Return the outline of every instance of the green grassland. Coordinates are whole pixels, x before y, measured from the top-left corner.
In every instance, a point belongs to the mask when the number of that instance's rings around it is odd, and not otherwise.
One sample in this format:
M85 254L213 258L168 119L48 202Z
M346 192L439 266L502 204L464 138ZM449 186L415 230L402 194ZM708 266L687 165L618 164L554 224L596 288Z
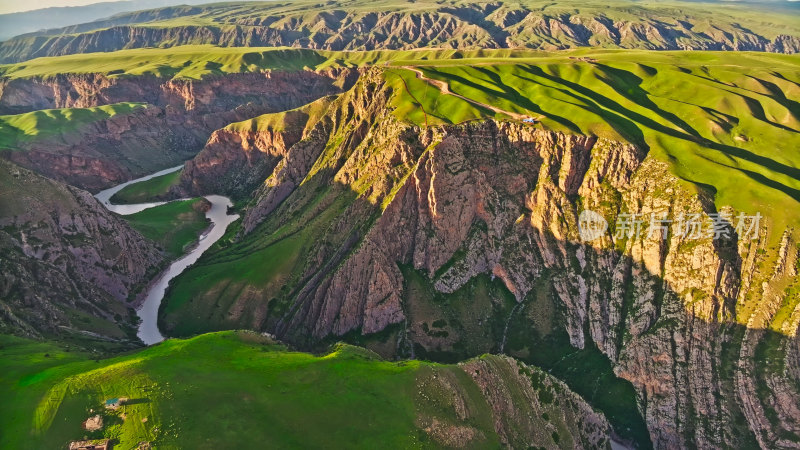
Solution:
M182 172L179 170L174 172L169 173L127 186L112 196L110 200L115 204L134 204L155 201L161 198L167 194L170 188L178 184Z
M0 410L0 420L3 431L0 435L0 448L34 448L34 446L24 443L31 431L32 413L48 387L37 388L37 381L49 386L55 384L63 377L67 376L79 367L91 367L89 355L75 351L61 345L24 339L0 334L0 388L3 398L3 406ZM13 436L8 431L13 429L25 431ZM63 367L71 366L72 370L63 371Z
M389 443L398 448L440 448L420 427L421 419L435 418L446 423L460 423L474 428L479 436L473 443L479 448L499 447L490 405L469 376L457 367L416 361L386 362L373 353L357 347L337 345L328 353L319 356L291 351L260 334L244 332L220 332L183 340L169 340L151 348L99 361L55 345L0 335L0 390L5 406L0 409L0 447L20 449L63 448L73 438L113 438L116 448L132 448L144 440L160 448L245 448L257 443L262 447L375 448ZM538 369L519 367L533 380L541 398L551 399L542 403L543 418L531 417L522 420L548 422L560 431L565 445L571 444L570 428L560 418L561 387L541 381L550 378ZM495 356L485 356L480 359L500 371L512 393L516 390L516 373L509 373ZM81 428L81 422L98 413L104 417L104 429L89 433ZM128 402L116 411L103 409L103 401L115 397L128 397ZM466 418L451 407L454 395L460 395L467 412ZM516 407L527 412L525 403Z
M33 140L67 135L77 132L82 127L92 123L107 119L116 115L129 114L140 108L145 108L147 104L126 102L88 108L71 108L40 110L22 114L0 116L0 149L17 149L19 144Z
M203 198L175 201L122 217L146 237L160 244L170 256L177 257L184 254L186 248L197 241L202 231L209 227L209 223L205 216L203 208L208 202Z
M291 352L257 335L222 334L206 335L185 341L170 341L138 353L97 362L80 361L42 370L42 363L25 367L29 363L19 355L31 350L31 358L42 358L41 351L47 351L59 359L68 361L71 356L42 348L42 344L4 344L3 371L3 399L12 400L16 414L4 409L2 448L62 448L68 441L88 434L92 438L115 438L118 448L129 448L141 441L149 441L165 448L232 448L259 443L283 447L303 444L322 447L338 442L364 448L378 446L381 442L414 443L413 396L414 375L421 363L387 363L371 360L354 349L344 348L322 357ZM102 412L103 399L119 396L127 397L132 401L117 414L105 413L106 428L94 435L81 429L81 422L93 414L88 411ZM361 420L353 420L355 410L364 415ZM13 352L17 358L6 358L5 352Z

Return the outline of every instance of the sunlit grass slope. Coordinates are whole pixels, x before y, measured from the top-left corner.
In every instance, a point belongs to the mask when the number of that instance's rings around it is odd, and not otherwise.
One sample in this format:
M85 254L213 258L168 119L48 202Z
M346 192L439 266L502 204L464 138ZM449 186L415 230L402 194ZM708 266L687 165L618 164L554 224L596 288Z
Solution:
M715 193L717 207L729 205L749 213L762 212L777 230L800 224L800 216L796 213L800 194L800 57L783 55L682 52L605 51L596 53L587 52L578 59L575 55L517 59L504 63L474 59L458 62L405 61L422 70L427 77L447 82L452 92L510 112L541 118L542 126L570 133L592 134L631 142L649 150L651 156L667 162L675 175ZM504 116L450 95L442 95L436 87L416 78L410 70L390 69L385 76L399 93L395 99L396 115L423 124L425 110L432 123L455 123L482 116ZM402 75L410 92L399 80Z
M7 343L2 360L4 404L11 400L14 411L3 410L2 448L63 448L70 440L85 436L114 438L118 440L116 448L131 448L141 441L148 441L167 448L226 448L247 447L257 443L279 447L306 445L324 447L336 444L375 448L385 442L411 445L416 437L413 422L413 397L414 375L420 363L392 363L373 360L348 347L322 357L288 351L255 334L227 332L181 341L170 341L134 354L97 362L84 360L46 369L39 359L70 361L71 357L56 350L38 349L39 344ZM128 397L131 402L120 411L126 417L106 413L104 430L92 434L82 429L80 424L95 412L103 413L103 400L114 397ZM36 347L28 359L20 345ZM19 355L13 358L5 357L8 351ZM43 358L42 350L51 355Z
M243 47L223 48L206 45L189 45L166 49L135 49L104 53L93 53L39 58L19 64L0 66L0 75L15 78L31 76L52 76L65 73L102 73L114 76L154 75L159 77L194 78L215 74L253 72L273 69L284 70L302 70L305 66L312 69L329 62L326 57L312 50L272 48L249 48Z
M158 448L379 448L388 445L394 448L442 448L420 428L420 420L437 419L439 424L460 423L474 431L475 438L466 438L479 448L498 448L501 444L495 431L492 409L479 388L460 367L414 361L388 362L361 348L340 344L324 355L294 352L259 334L248 332L222 332L197 336L186 340L171 340L130 354L99 360L53 345L0 335L0 392L4 406L0 410L0 448L28 449L65 448L69 441L85 437L114 439L114 448L135 448L143 440ZM539 411L544 414L519 419L523 421L541 421L548 441L553 430L559 430L564 445L572 445L574 424L559 408L572 408L572 397L537 369L505 363L496 356L483 356L487 370L497 371L512 394L517 396L523 369L542 400ZM103 415L104 429L90 433L80 424L94 414ZM128 400L118 411L109 411L102 406L106 399L126 396ZM454 396L462 402L463 413L452 408ZM528 403L508 408L532 412Z
M265 47L221 47L209 45L186 45L163 49L156 48L130 49L111 52L89 53L39 58L15 64L0 65L0 76L11 79L30 77L50 77L60 74L102 73L112 77L151 75L168 78L181 78L198 79L203 77L231 73L261 72L271 70L315 70L336 67L354 67L378 64L395 61L444 61L465 58L495 58L498 62L508 57L543 56L548 53L529 50L444 50L430 49L387 51L326 51L305 49Z

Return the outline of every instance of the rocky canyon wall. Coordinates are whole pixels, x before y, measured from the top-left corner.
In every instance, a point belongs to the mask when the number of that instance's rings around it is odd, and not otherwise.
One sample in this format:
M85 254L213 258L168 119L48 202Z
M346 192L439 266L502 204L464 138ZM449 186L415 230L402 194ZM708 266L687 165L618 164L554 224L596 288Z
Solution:
M797 53L800 43L791 28L782 27L770 36L754 31L758 19L733 21L724 11L710 22L697 11L685 10L681 20L676 20L673 11L644 10L632 15L628 10L579 11L567 9L557 12L495 3L457 6L422 4L418 11L373 11L369 13L339 10L319 10L327 5L313 5L312 10L300 14L295 10L253 12L239 16L224 10L221 17L213 17L216 11L194 12L203 18L197 25L149 26L150 17L123 16L109 21L64 28L56 35L52 29L37 36L26 35L0 43L0 62L9 63L44 57L139 48L205 44L235 47L289 47L340 51L345 50L407 49L429 47L466 49L481 48L505 48L555 50L580 47L635 48L663 50L731 50ZM197 20L191 14L181 21ZM209 19L218 23L208 26Z
M793 364L798 344L796 336L800 314L794 313L784 323L785 334L765 330L786 293L778 288L794 282L797 254L789 232L774 270L765 229L751 240L738 235L732 223L723 223L727 238L685 238L673 224L663 232L632 237L614 236L623 214L665 213L670 217L696 213L705 219L718 212L709 194L673 176L667 166L633 145L592 137L560 134L523 124L490 121L422 128L397 121L386 106L390 95L374 72L366 74L353 89L332 103L326 115L300 140L274 154L274 169L257 189L244 216L239 244L208 259L209 264L233 264L242 248L261 249L289 241L303 229L314 229L297 251L283 256L293 262L291 278L272 278L267 269L259 282L223 280L198 292L194 304L231 305L208 313L215 326L265 329L302 346L335 338L376 336L375 349L389 355L504 352L523 359L535 357L534 334L564 330L572 349L597 348L612 363L614 374L634 385L638 407L654 445L659 448L746 446L789 448L800 431L798 380ZM585 242L579 237L579 213L586 208L598 212L612 225L597 241ZM244 145L235 140L217 154L234 159L248 158ZM767 340L778 347L777 360L767 368L758 360ZM186 325L179 309L163 314L167 331ZM201 161L194 165L197 179L203 179Z
M83 339L130 346L136 343L135 314L129 302L159 270L164 261L164 255L153 243L142 236L121 219L109 212L88 192L48 179L5 161L0 161L0 182L3 188L0 203L0 326L3 332L35 337L56 337L69 341Z

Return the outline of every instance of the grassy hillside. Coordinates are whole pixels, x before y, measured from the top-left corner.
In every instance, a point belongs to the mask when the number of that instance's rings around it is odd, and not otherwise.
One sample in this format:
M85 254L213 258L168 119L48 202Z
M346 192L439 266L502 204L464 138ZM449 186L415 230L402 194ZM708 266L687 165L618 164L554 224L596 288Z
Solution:
M569 133L592 134L631 142L649 150L650 155L667 162L676 175L714 194L717 207L729 205L752 214L758 212L767 217L778 238L786 226L798 226L800 219L796 213L800 196L800 109L800 57L759 54L646 52L640 51L604 51L570 55L515 59L513 64L475 58L461 61L407 61L402 64L415 65L429 78L445 82L453 93L516 114L539 118L543 127ZM509 117L451 95L443 95L438 87L417 78L415 73L406 69L390 69L385 77L400 94L395 98L395 115L423 125L426 113L430 123L455 123L484 116Z
M89 108L72 108L41 110L22 114L0 116L0 149L16 149L19 143L32 140L70 134L78 131L83 126L121 114L128 114L139 108L144 108L147 104L126 102Z
M202 198L192 199L172 202L123 217L137 230L146 237L159 243L172 258L182 255L185 251L186 247L196 242L202 231L208 227L209 223L205 217L205 212L208 202Z
M129 13L92 23L24 35L0 44L0 61L23 61L37 57L150 47L170 47L178 45L212 44L227 47L294 47L335 50L411 49L424 47L469 49L476 48L529 48L551 50L579 47L716 50L761 50L796 53L800 33L798 8L791 3L666 2L617 0L610 2L587 0L562 4L538 0L519 0L501 3L485 2L419 0L415 2L347 0L322 3L312 0L300 0L287 3L273 2L221 3L194 7L181 6Z
M497 448L500 444L487 397L460 366L412 362L385 362L366 350L341 344L324 356L293 352L256 333L225 332L198 336L187 340L171 340L141 351L97 362L54 345L0 336L1 394L9 407L0 408L0 445L4 448L60 448L73 438L114 438L117 448L130 448L145 440L161 448L233 448L257 445L283 448L296 446L370 448L391 443L395 447L441 448L438 432L424 426L433 422L433 428L462 427L455 430L472 435L467 441L475 448ZM580 422L579 402L561 385L542 372L493 356L485 356L472 364L498 376L518 396L531 389L546 401L524 401L517 407L526 413L521 419L497 416L501 424L518 420L522 427L534 424L542 430L528 441L552 446L557 439L563 446L584 445L577 430L589 428ZM98 412L104 417L104 429L94 432L82 431L80 423ZM104 399L126 396L130 401L116 412L103 409ZM519 430L515 430L508 434L512 440Z

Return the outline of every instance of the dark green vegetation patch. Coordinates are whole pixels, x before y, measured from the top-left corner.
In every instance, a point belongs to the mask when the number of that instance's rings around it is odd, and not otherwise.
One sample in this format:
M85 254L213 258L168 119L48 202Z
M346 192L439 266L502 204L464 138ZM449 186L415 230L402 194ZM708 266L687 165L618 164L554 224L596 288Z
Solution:
M175 257L183 255L187 247L196 242L202 231L209 227L209 223L205 216L205 211L209 206L208 201L203 198L175 201L123 217L136 229L146 237L159 243L170 256Z

